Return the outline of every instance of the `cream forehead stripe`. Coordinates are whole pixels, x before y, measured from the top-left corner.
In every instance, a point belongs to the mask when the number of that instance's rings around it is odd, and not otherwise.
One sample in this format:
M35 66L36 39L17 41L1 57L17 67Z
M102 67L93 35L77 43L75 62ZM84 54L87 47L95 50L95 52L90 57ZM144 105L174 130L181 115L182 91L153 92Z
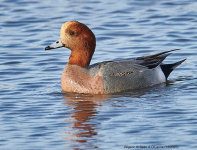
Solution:
M65 23L64 23L61 28L61 30L64 29L68 29L66 28L72 24L78 23L75 21L70 21Z
M76 21L70 21L65 23L61 26L65 26L63 27L66 28L72 24L77 23Z
M61 26L60 35L61 40L63 38L65 38L65 34L64 34L66 29L72 24L77 23L76 21L70 21L65 23Z

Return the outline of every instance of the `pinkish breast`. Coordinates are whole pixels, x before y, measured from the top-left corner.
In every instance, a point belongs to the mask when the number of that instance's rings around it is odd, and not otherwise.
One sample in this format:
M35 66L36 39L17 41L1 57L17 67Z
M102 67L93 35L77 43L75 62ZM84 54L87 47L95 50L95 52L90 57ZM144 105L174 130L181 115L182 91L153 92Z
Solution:
M62 90L66 92L70 92L85 93L96 94L100 94L105 93L103 86L103 81L100 73L99 73L93 77L91 77L87 70L78 66L74 65L66 65L66 66L63 71L61 81Z

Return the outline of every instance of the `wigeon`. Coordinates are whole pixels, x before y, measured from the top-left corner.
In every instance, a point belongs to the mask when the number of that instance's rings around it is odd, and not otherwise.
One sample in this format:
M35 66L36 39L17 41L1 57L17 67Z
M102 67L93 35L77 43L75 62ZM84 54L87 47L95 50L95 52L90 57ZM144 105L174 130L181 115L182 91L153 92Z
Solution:
M92 57L94 53L96 44L96 40L95 36L91 30L85 25L77 21L70 21L63 24L60 31L60 38L56 42L49 46L44 49L49 50L63 47L70 48L71 52L68 62L63 71L61 81L61 86L63 91L68 92L86 93L95 94L102 94L111 93L129 90L134 89L139 89L155 85L166 82L169 75L172 71L186 59L180 61L172 64L163 64L162 61L170 54L169 52L177 50L177 49L156 54L152 55L133 58L124 59L113 61L107 61L89 65Z

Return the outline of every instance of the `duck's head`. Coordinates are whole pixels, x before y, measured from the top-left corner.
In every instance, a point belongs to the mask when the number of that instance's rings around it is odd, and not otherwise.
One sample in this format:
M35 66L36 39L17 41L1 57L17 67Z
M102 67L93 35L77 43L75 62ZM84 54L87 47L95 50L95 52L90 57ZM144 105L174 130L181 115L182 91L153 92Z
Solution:
M45 48L45 50L49 50L64 47L69 48L71 51L71 53L68 64L71 65L77 65L83 68L87 68L89 65L93 54L95 50L96 42L95 36L91 30L85 25L79 22L75 21L70 21L63 24L60 31L60 37L56 42Z

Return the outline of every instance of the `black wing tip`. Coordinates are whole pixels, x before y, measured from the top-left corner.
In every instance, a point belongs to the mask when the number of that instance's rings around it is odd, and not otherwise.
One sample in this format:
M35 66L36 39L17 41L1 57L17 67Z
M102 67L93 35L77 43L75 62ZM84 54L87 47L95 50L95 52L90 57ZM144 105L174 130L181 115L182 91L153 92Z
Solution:
M168 56L172 54L173 53L167 53L157 56L160 58L164 58L164 59Z
M179 49L175 49L167 51L166 51L159 53L151 55L145 56L144 57L150 58L162 56L163 55L173 51L181 50L180 47Z
M150 69L156 68L158 66L164 61L166 57L172 54L173 53L168 53L160 55L153 57L144 57L144 62L143 62L139 64L147 67Z

